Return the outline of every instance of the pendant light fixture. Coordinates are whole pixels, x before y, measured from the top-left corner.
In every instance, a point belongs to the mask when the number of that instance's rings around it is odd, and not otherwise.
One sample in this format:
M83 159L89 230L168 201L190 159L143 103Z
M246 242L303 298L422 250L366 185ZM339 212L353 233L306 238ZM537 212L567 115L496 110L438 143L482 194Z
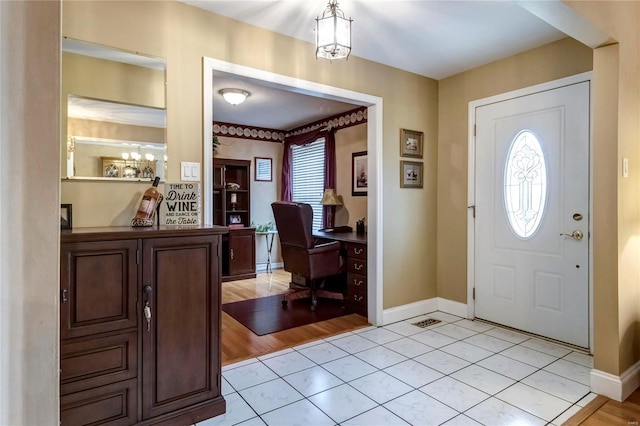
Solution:
M346 19L344 13L339 9L337 0L330 0L326 8L321 17L316 18L316 58L322 58L330 60L348 58L351 51L351 25L352 19Z

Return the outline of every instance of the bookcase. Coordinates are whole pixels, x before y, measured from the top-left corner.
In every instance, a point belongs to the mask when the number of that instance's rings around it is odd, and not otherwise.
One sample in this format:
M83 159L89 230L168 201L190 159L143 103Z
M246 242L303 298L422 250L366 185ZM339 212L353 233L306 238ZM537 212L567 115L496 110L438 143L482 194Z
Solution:
M219 158L213 158L214 171L213 200L214 224L230 227L229 233L223 237L222 254L222 281L228 281L251 278L255 278L255 228L251 227L250 173L251 169L251 161Z

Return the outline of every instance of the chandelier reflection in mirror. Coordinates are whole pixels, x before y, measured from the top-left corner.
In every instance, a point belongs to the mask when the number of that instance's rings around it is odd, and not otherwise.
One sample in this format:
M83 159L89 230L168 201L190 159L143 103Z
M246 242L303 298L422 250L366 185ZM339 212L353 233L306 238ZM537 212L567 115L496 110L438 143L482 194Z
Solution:
M122 177L127 178L155 178L155 155L146 153L143 161L140 153L135 152L127 153L122 153L122 158L124 161L124 166L122 170Z
M316 18L316 58L322 58L330 60L348 58L351 51L351 25L352 19L346 19L344 13L339 9L337 0L331 0L327 6L321 17Z

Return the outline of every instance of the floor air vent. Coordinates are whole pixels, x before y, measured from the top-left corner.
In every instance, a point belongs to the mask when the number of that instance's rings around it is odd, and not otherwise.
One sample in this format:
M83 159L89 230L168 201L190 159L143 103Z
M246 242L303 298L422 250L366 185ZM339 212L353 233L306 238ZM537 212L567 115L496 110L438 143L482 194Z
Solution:
M426 318L428 319L411 324L422 328L424 328L429 327L429 326L440 323L441 321L436 319Z

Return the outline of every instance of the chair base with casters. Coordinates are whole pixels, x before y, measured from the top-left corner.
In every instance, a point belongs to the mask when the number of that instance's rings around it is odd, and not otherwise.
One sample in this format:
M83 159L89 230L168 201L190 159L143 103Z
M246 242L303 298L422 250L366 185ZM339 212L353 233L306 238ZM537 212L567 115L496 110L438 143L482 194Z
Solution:
M331 284L332 277L339 276L338 282L345 279L345 266L340 252L341 248L337 241L318 241L313 237L312 232L313 211L310 205L305 203L285 202L273 202L272 207L276 224L278 230L282 256L284 263L284 270L305 279L308 286L293 286L285 295L282 302L283 307L287 307L289 301L301 298L311 298L311 311L316 309L318 297L344 300L344 293L339 289L335 291L330 291L322 286L322 282L326 285ZM346 282L342 289L346 289Z
M342 308L345 308L344 302L345 298L344 292L340 290L328 290L316 287L317 281L324 283L326 280L312 280L309 286L291 283L288 292L283 295L282 306L283 308L287 308L289 301L306 298L310 298L311 300L310 310L315 311L317 304L317 298L321 298L339 300L343 301ZM337 278L341 276L336 276Z

